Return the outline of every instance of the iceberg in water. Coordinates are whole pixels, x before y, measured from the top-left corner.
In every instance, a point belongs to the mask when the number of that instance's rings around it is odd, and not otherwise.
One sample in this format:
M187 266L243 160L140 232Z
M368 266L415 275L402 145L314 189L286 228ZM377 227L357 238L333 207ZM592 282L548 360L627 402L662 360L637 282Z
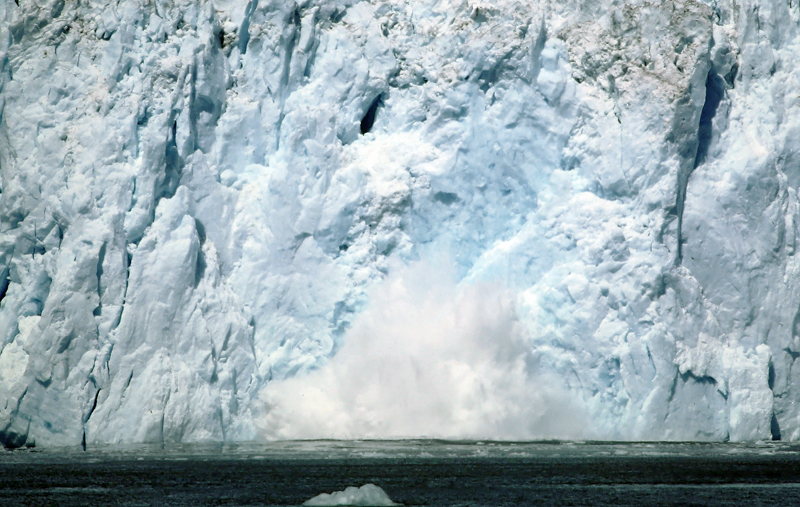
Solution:
M314 497L302 504L305 506L367 506L371 507L390 506L397 506L401 505L392 501L383 489L373 484L367 484L359 488L355 487L348 487L343 491L337 491L330 494L324 493Z

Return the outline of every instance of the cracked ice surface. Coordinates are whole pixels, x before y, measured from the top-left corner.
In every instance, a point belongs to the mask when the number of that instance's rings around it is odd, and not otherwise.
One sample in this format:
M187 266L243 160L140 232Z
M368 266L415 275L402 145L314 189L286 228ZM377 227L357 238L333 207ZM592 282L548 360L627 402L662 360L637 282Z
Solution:
M796 254L800 161L798 5L781 0L709 0L564 2L543 0L235 1L43 1L0 4L0 439L6 445L231 440L310 435L292 433L297 383L351 363L355 347L381 346L380 318L416 333L402 322L418 318L445 333L443 351L460 335L472 346L493 333L507 333L497 343L525 344L520 356L481 358L479 352L452 353L432 365L471 376L455 405L489 423L481 430L462 422L457 412L434 404L451 437L483 436L495 423L507 438L549 437L565 407L532 391L559 392L601 439L800 439L800 393L795 382L800 354L800 266ZM409 288L394 314L381 283L409 284L403 263L427 262L445 252L456 287L442 291L449 300L430 302L428 289ZM333 410L349 411L348 431L381 435L387 412L369 411L356 396L339 393L329 399ZM397 393L372 368L363 368L373 399ZM496 373L511 365L525 387L509 399ZM508 425L508 406L529 401L530 424ZM494 287L484 293L499 314L483 318L473 287ZM408 293L442 314L443 325L409 302ZM420 337L397 349L426 360ZM354 389L339 377L325 389ZM476 314L465 317L456 306L462 302Z

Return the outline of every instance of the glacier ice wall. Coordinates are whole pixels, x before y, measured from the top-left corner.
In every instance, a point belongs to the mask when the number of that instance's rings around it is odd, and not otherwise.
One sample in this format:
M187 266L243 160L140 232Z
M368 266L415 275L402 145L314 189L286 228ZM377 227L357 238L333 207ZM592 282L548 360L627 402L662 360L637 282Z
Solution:
M502 366L527 383L521 394L487 402L462 425L443 419L446 436L494 435L529 438L550 436L558 422L542 415L583 413L597 439L800 439L800 372L800 264L795 254L800 213L800 82L799 5L789 0L494 0L302 0L80 0L21 0L0 2L0 434L4 445L233 440L300 436L287 395L294 380L347 370L354 344L380 347L404 319L432 319L406 302L399 322L380 287L408 265L446 253L453 283L449 300L430 303L460 323L457 304L495 315L465 320L521 353L498 363L434 346L471 367L473 391L508 391L494 373ZM381 371L361 366L363 386L380 385ZM572 408L536 406L554 394L569 400ZM381 437L380 425L354 424L348 426ZM487 287L485 311L471 287ZM471 330L453 333L484 344ZM382 334L380 316L393 328Z

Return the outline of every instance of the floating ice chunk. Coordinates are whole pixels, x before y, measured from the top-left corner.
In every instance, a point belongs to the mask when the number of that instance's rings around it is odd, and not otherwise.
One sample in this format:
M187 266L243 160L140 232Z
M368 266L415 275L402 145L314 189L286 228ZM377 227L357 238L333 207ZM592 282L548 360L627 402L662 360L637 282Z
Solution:
M324 493L314 497L304 503L305 506L396 506L401 504L394 503L384 491L379 487L373 484L367 484L359 488L355 487L348 487L343 491L337 491L330 494Z

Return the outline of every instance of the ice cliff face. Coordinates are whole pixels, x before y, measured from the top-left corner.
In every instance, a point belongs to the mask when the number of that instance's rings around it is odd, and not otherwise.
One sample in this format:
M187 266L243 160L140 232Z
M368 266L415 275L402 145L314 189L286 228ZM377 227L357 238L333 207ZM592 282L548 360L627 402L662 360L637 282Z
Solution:
M7 0L0 7L0 441L7 445L229 440L307 436L393 436L415 433L415 425L381 426L381 415L363 410L364 398L343 396L318 418L351 411L343 430L293 431L305 415L292 409L293 381L327 371L352 371L348 341L381 348L381 317L393 329L426 314L380 310L358 325L372 298L392 306L380 283L404 269L401 264L446 257L458 288L438 304L425 291L416 299L453 319L426 343L385 331L398 351L422 358L428 349L441 352L447 380L470 378L471 383L418 410L439 410L442 436L565 437L585 434L609 439L800 439L800 265L797 250L800 173L800 6L791 0L626 1L470 0L307 1L167 0ZM592 431L560 434L554 397L567 398ZM460 354L436 341L462 332L470 346L492 354ZM498 405L496 397L512 388L495 372L506 369L522 390ZM498 286L485 294L489 318L477 295L461 306L471 287ZM389 366L346 384L380 385ZM446 396L460 397L459 411L440 410ZM398 298L413 308L415 289L402 289ZM479 413L484 426L466 426ZM404 378L421 378L410 365ZM531 405L510 415L511 405Z

